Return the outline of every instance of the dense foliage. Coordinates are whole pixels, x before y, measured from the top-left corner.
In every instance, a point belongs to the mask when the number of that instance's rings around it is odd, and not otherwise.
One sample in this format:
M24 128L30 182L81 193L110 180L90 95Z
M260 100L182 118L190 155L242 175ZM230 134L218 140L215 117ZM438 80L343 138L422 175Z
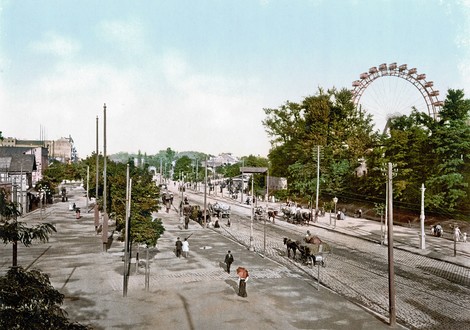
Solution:
M89 327L77 323L73 323L68 320L65 312L60 306L63 302L64 296L51 285L48 275L35 270L27 271L20 267L11 267L5 276L0 276L0 329L89 329Z
M269 155L272 175L288 177L290 198L305 199L314 194L317 183L317 152L320 148L320 194L328 200L337 195L343 202L352 201L382 202L385 197L385 182L384 171L388 162L393 163L395 171L394 186L394 198L397 207L419 210L422 183L426 188L425 204L428 210L440 213L467 214L468 208L465 200L469 193L470 172L468 156L470 152L470 128L468 124L470 109L470 100L465 99L462 90L449 90L442 110L437 119L415 110L409 115L399 116L391 119L387 135L374 132L370 115L354 107L349 90L330 90L326 92L320 89L316 95L307 97L299 103L288 102L276 109L264 109L267 116L263 124L271 140L272 148ZM366 173L357 173L362 162L368 167Z
M51 233L56 232L55 227L49 223L43 223L32 226L28 226L23 222L17 221L17 219L21 214L18 203L8 201L8 197L3 188L0 192L0 240L2 240L4 244L12 244L12 265L13 267L17 266L17 249L18 243L20 243L27 247L31 245L34 241L47 242Z
M359 166L361 158L376 144L377 135L373 134L372 121L370 116L355 108L351 101L351 92L345 89L338 91L334 89L326 92L320 89L316 95L307 97L300 103L288 102L277 109L264 109L267 117L263 122L268 134L271 138L272 148L269 155L271 165L271 172L273 176L287 177L291 196L298 199L304 198L309 199L313 196L317 183L318 150L320 150L320 186L322 191L329 195L340 195L349 190L355 169Z
M148 168L148 164L135 165L134 159L130 158L126 163L112 161L108 158L106 164L107 180L107 198L106 209L111 218L116 220L116 230L121 231L124 237L126 206L126 194L127 166L129 165L130 176L132 183L130 225L130 241L154 246L164 230L161 220L153 218L152 213L160 210L160 192L156 183L152 181L153 177ZM96 197L96 156L94 154L79 162L72 164L57 164L53 168L46 171L47 177L53 177L52 181L59 182L77 177L85 183L88 175L88 193L90 197ZM103 210L104 199L103 201L104 183L103 176L104 156L98 155L98 204ZM68 170L70 165L73 169Z

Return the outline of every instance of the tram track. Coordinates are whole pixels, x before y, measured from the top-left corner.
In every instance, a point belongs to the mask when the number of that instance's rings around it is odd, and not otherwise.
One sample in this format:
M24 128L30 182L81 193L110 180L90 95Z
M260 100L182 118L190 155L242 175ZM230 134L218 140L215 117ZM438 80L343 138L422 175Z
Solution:
M327 258L327 265L320 275L320 282L322 286L329 289L385 318L388 318L388 261L385 248L380 243L336 232L320 227L305 227L286 223L277 218L275 223L253 220L253 234L256 248L266 245L265 255L295 272L300 272L309 280L317 280L316 270L287 258L284 247L282 237L288 237L292 239L301 238L305 235L307 228L319 236L332 247L333 252ZM457 265L415 254L402 249L395 248L395 278L397 311L397 318L401 324L412 329L465 329L470 319L467 315L467 307L470 303L470 287L466 282L465 277L455 274L465 274L466 270ZM242 214L232 207L232 228L223 231L225 235L248 247L251 224L250 216ZM266 242L262 242L266 231ZM402 245L407 242L397 242Z

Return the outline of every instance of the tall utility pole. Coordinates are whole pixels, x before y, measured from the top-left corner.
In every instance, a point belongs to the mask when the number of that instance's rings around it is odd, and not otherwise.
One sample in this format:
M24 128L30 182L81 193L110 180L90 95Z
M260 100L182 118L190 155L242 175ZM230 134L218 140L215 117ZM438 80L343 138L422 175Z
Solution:
M242 170L241 177L241 184L242 182L241 189L241 204L245 203L244 202L243 199L244 183L244 173ZM244 168L244 160L242 160L242 168Z
M123 283L123 296L126 297L127 295L128 288L129 254L129 237L128 233L129 229L130 205L130 183L129 164L127 164L126 183L126 193L125 228L125 235L124 256L124 260Z
M162 174L163 176L162 169L162 158L160 158L160 178L159 183L162 184Z
M98 132L99 128L98 127L98 115L96 118L96 154L95 152L96 160L96 167L95 171L96 171L95 175L96 179L95 194L95 203L94 212L95 228L96 232L98 230L99 222L99 209L98 202L99 182L99 152L98 139L99 141Z
M254 173L252 173L251 180L251 212L250 231L250 236L249 249L250 251L254 251L253 241L254 241L253 233L253 229L254 211L254 200L253 202L254 194L254 185L253 187L254 181Z
M106 149L107 145L106 144L106 104L104 104L103 111L103 123L104 127L103 136L103 154L104 158L103 179L103 220L102 237L103 247L103 251L107 252L108 232L108 225L107 202L107 164L106 157L107 159Z
M20 181L20 194L21 212L21 216L23 216L25 207L24 205L23 186L23 164L21 163Z
M205 163L205 170L204 195L204 211L203 216L204 214L203 224L203 228L207 227L206 226L207 205L207 158L206 156Z
M195 176L196 186L196 190L198 193L198 158L196 158L196 171Z
M269 215L269 166L267 170L266 181L266 213L264 219L264 238L263 251L263 255L266 255L266 224L267 218ZM274 222L274 216L273 218L273 224Z
M87 182L86 187L87 191L86 192L86 209L88 213L88 209L89 193L89 166L87 166Z
M315 210L315 214L317 214L318 210L319 192L319 184L320 166L320 147L318 144L317 149L317 176L316 193L316 197Z
M424 211L424 195L425 189L424 184L422 184L421 191L421 205L420 224L421 229L420 238L420 249L425 249L425 237L424 222L425 218Z
M388 162L388 166L388 215L389 219L388 224L388 256L389 278L389 326L394 327L396 323L395 296L394 264L393 251L393 187L392 183L393 183L392 163Z

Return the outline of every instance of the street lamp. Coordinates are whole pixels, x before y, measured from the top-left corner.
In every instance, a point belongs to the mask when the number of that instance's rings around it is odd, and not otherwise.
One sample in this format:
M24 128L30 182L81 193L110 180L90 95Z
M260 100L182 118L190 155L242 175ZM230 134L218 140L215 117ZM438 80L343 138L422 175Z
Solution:
M424 184L422 184L421 189L421 204L420 223L420 227L421 231L420 236L420 249L425 249L425 238L424 223L425 219L424 210L424 196L425 188Z
M338 198L335 196L333 199L333 200L335 207L334 223L334 227L336 227L337 211L337 206Z
M181 178L181 184L180 188L181 190L181 201L180 216L183 216L183 212L184 198L184 173L182 172L180 172Z

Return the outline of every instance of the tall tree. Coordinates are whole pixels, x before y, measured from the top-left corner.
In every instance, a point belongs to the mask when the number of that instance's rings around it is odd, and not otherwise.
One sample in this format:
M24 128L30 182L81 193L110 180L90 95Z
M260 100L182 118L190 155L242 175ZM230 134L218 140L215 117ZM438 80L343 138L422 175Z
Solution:
M464 94L462 90L455 90L449 89L443 108L439 115L438 125L434 125L431 137L431 142L435 167L432 177L428 178L427 183L429 194L428 203L435 208L439 208L443 210L452 211L459 207L463 207L466 202L466 198L468 194L470 166L470 161L467 155L470 155L470 127L468 123L470 112L470 100L464 98Z
M18 252L17 253L18 243L22 243L26 247L30 246L34 241L38 240L41 242L47 242L51 233L56 231L55 227L49 223L42 223L32 227L28 227L25 223L17 221L17 217L21 215L19 208L17 203L8 201L6 192L3 188L0 192L0 238L4 244L12 243L12 266L16 267L18 264L17 260Z
M185 175L186 178L189 178L193 170L192 167L192 161L189 157L185 155L176 160L174 168L173 180L178 180L180 179L180 175Z
M269 156L273 169L273 173L280 174L288 178L290 190L295 194L311 196L315 191L317 176L317 146L321 146L322 154L322 160L320 166L322 190L330 194L342 193L352 187L348 183L356 168L359 164L359 159L373 146L376 136L372 132L372 119L359 109L355 108L351 100L351 92L345 89L339 90L334 89L326 91L320 88L315 95L306 97L300 104L289 102L277 109L264 109L268 117L263 123L271 138L272 147Z
M276 109L269 108L263 109L267 117L263 122L266 131L271 139L271 149L269 157L273 176L285 177L289 177L288 166L295 163L298 158L298 154L299 143L303 140L305 123L304 110L300 104L288 101Z

